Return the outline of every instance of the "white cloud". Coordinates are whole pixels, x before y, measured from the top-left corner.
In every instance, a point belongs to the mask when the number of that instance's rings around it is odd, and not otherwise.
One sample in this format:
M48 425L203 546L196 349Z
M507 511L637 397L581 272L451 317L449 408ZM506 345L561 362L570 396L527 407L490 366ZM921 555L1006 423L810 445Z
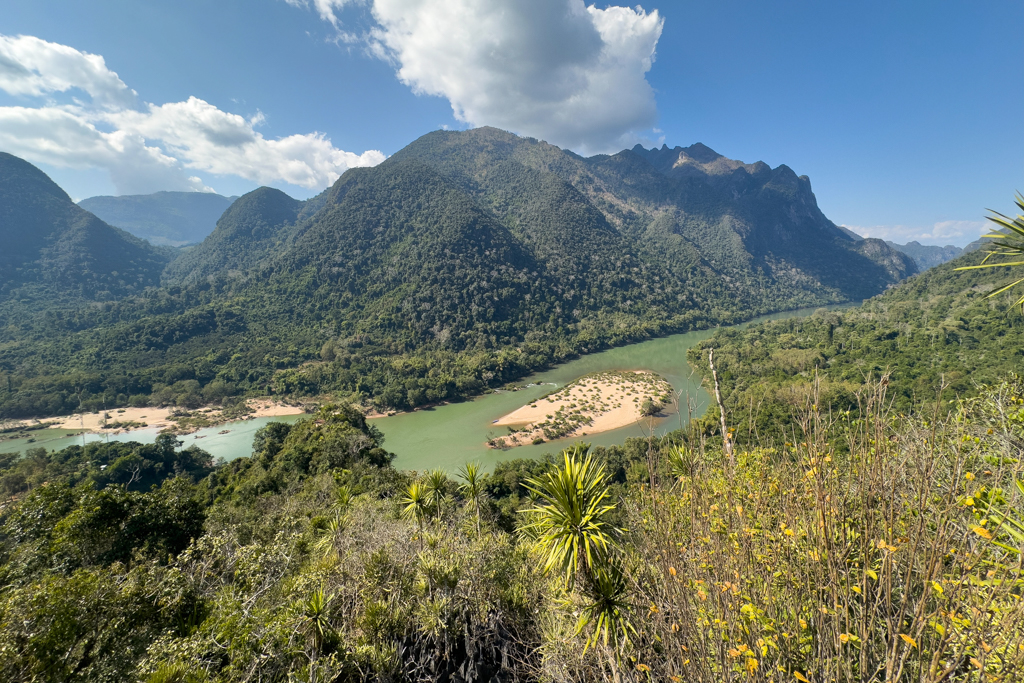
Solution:
M447 97L458 120L474 125L493 125L585 152L616 151L635 137L635 132L652 128L658 117L653 91L644 76L651 67L664 22L656 10L647 14L642 8L584 6L582 0L373 0L372 13L379 26L371 31L370 44L375 54L396 64L398 78L418 93Z
M32 36L11 36L0 35L0 89L15 95L40 96L56 92L66 92L76 88L88 93L93 102L102 106L130 106L134 101L136 93L125 85L115 72L108 69L102 56L81 52L69 46L48 42Z
M538 138L585 153L617 151L647 138L641 136L658 122L654 92L646 79L664 23L657 10L613 6L602 9L585 5L583 0L371 0L370 5L374 27L363 37L371 54L394 64L398 78L417 93L448 98L456 119L473 126L490 125ZM354 34L342 30L338 12L349 4L363 4L364 0L285 0L289 5L316 9L320 17L331 24L345 43L355 42Z
M119 193L130 194L167 190L210 190L193 171L238 176L264 185L280 181L312 189L321 189L333 183L347 168L376 165L386 157L376 149L359 154L338 150L323 133L298 134L270 140L254 129L265 121L260 113L248 118L226 112L200 99L131 108L135 95L98 56L81 53L72 48L24 36L10 38L0 35L0 89L16 96L39 97L76 88L90 94L92 103L55 104L49 101L35 107L18 106L0 107L0 149L35 162L75 168L97 167L107 169Z
M911 241L917 241L923 244L964 246L991 231L991 225L984 221L942 221L934 223L931 227L918 227L899 225L856 226L848 225L842 226L864 237L872 237L892 241L899 244L904 244Z

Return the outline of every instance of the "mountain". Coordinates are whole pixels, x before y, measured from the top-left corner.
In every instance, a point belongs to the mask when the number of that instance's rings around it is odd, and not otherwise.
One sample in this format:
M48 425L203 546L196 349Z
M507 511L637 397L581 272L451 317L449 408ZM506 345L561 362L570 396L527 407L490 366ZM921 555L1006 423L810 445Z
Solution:
M214 228L217 221L237 197L226 197L213 193L191 192L169 192L165 191L146 195L98 196L85 199L79 202L79 206L93 213L108 223L157 245L181 246L202 241Z
M16 291L19 297L28 296L29 290L42 297L83 297L89 299L109 299L140 292L146 287L158 284L161 272L170 258L169 254L107 223L80 207L44 173L26 161L6 153L0 153L0 256L0 302L13 297Z
M785 165L772 169L765 163L747 164L725 158L700 143L684 148L646 150L641 145L612 156L602 155L586 159L548 144L487 127L462 132L436 131L420 138L393 156L394 161L414 157L442 171L509 225L519 225L526 240L561 239L566 221L549 218L551 208L580 215L572 206L587 206L629 244L625 253L641 254L651 268L669 269L673 280L692 281L694 268L702 270L701 277L726 283L732 296L742 294L755 308L782 300L821 299L847 300L868 297L916 271L916 265L878 240L854 241L820 212L806 176L799 177ZM569 203L559 201L538 211L534 198L552 196L562 186ZM543 192L526 190L528 183L546 188Z
M194 248L183 254L168 267L165 277L173 282L194 282L217 273L232 273L252 269L269 257L280 247L281 229L296 222L302 203L275 189L262 187L241 197L228 207L217 221L215 229L203 240L202 248Z
M579 354L663 334L739 322L761 313L846 301L876 294L915 271L912 260L879 240L853 240L820 213L808 180L787 168L727 160L704 146L655 150L636 149L586 159L542 142L486 128L427 134L376 167L350 169L325 193L304 203L265 187L240 198L221 218L213 233L166 268L164 287L77 318L39 317L0 338L0 369L6 369L12 391L0 396L0 414L27 415L69 406L149 402L190 405L237 392L350 395L383 408L404 408L467 397ZM72 370L89 391L72 393L66 377Z
M922 245L916 241L912 241L904 245L900 245L890 241L885 241L889 246L911 257L917 265L919 270L923 271L954 259L966 251L953 245L940 246L930 245Z

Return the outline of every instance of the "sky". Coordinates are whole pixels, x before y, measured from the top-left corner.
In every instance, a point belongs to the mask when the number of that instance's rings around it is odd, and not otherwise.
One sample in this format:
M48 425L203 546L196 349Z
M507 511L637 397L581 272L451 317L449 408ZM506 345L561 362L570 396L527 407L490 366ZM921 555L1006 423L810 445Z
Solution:
M188 0L141 2L134 0L10 0L0 14L0 149L35 162L76 200L100 194L140 194L164 190L214 191L233 196L269 184L301 199L316 195L351 167L374 165L428 131L492 125L590 155L634 146L705 144L730 158L787 166L810 177L819 205L828 218L865 236L963 246L986 231L986 208L1014 214L1013 195L1024 188L1024 4L1018 0L827 3L795 0L690 2L649 0L637 6L589 5L573 0Z

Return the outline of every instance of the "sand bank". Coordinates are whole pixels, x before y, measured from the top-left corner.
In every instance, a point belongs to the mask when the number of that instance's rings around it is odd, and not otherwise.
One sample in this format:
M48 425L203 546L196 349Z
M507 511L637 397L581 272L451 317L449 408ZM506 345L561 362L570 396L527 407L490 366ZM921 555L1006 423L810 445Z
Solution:
M672 400L672 387L667 381L655 373L640 371L613 371L584 376L547 396L525 405L495 421L494 426L509 426L510 435L491 438L489 445L496 448L506 448L562 438L582 436L611 430L633 424L644 417L645 402L648 411L657 410Z
M51 428L80 431L99 434L129 432L140 429L169 429L181 434L229 421L259 417L271 417L300 414L304 412L304 407L290 405L268 399L251 399L246 402L247 410L238 411L237 407L227 416L220 406L211 406L191 411L170 407L123 408L41 420L23 420L20 425L27 427L44 422Z

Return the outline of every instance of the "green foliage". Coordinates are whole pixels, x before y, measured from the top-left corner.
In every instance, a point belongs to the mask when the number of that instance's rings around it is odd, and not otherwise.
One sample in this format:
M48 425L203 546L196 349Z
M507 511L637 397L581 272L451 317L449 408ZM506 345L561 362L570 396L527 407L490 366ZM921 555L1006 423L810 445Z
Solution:
M48 482L66 481L73 486L82 482L98 488L116 483L132 491L146 491L172 476L184 476L194 481L200 480L213 470L213 458L195 445L179 451L180 442L171 434L160 434L153 445L134 442L96 442L81 446L71 446L57 452L48 453L42 448L31 449L21 458L16 453L0 454L0 492L7 496L13 496L38 487Z
M568 584L581 572L589 577L606 565L610 553L616 548L616 539L620 531L610 521L609 517L615 506L610 497L604 467L598 464L589 452L589 444L578 444L563 451L564 465L542 477L527 481L527 487L538 496L538 503L522 512L527 521L521 528L523 533L534 539L543 556L544 571L557 570Z
M983 236L993 241L988 245L992 247L987 253L981 264L957 268L962 270L1007 267L1015 267L1024 265L1024 261L1005 261L993 263L989 263L990 258L1019 258L1024 252L1024 215L1018 215L1015 219L996 212L987 218L1000 227L999 231ZM998 296L1024 282L1024 278L1020 278L989 293L990 298ZM1021 211L1024 211L1024 197L1018 193L1015 203ZM1024 295L1014 304L1021 307L1024 314Z
M1002 285L998 273L990 270L962 270L960 266L980 263L985 255L974 252L930 270L853 309L833 312L821 311L805 319L782 320L721 332L691 348L687 359L707 376L707 349L714 348L730 425L737 439L745 443L793 441L800 430L799 419L814 404L824 417L837 418L849 410L854 417L865 407L858 395L867 382L887 376L889 397L896 412L932 411L936 401L947 409L952 399L974 395L979 387L1021 367L1020 333L1024 322L1012 312L1015 300L1005 293L994 299L988 296ZM713 406L702 420L710 434L719 414Z

